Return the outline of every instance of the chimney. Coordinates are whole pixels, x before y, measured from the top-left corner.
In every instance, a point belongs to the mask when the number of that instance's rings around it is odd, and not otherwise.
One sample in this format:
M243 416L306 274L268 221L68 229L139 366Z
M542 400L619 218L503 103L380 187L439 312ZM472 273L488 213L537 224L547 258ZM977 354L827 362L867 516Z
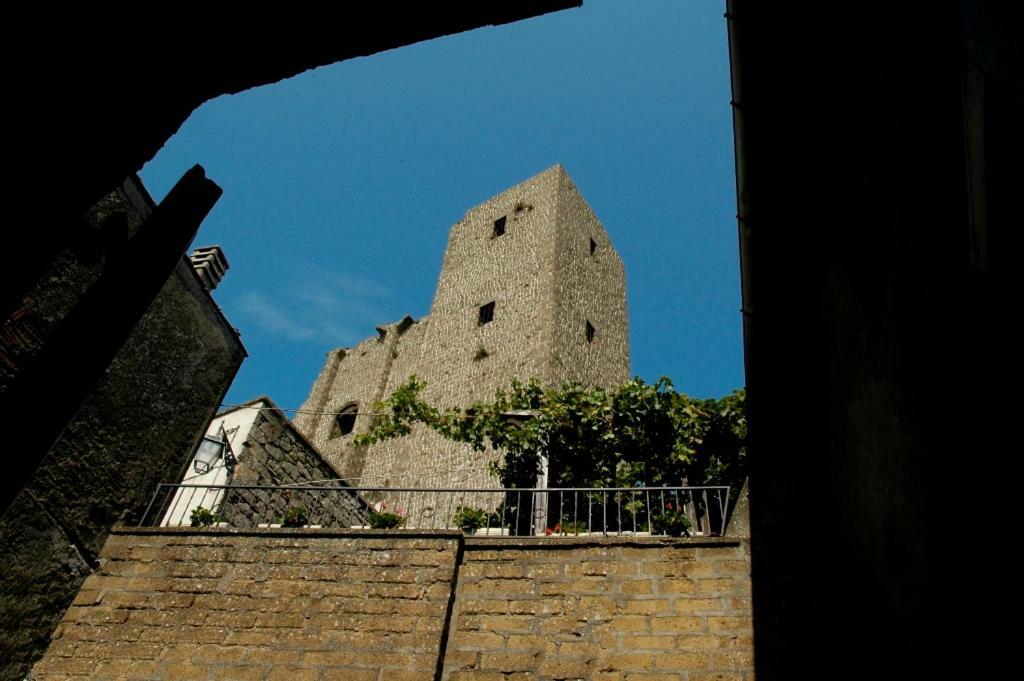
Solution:
M209 292L214 290L220 282L229 265L220 246L198 247L190 256L192 267Z

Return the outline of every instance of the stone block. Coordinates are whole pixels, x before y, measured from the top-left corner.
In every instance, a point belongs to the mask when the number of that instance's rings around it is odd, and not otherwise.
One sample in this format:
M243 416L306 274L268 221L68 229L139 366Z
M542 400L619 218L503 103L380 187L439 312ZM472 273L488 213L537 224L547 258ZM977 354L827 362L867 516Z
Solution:
M496 671L504 673L531 671L535 671L539 665L540 659L540 654L516 653L481 653L479 665L481 670Z
M655 661L655 668L658 670L666 670L679 672L704 669L708 668L709 662L709 655L703 651L680 651L672 652L668 651L658 655Z

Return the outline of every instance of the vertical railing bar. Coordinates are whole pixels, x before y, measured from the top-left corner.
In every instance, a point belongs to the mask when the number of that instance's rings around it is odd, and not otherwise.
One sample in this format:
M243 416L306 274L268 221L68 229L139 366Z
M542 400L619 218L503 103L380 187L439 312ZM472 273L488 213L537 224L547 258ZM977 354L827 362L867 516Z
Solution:
M191 501L192 496L195 494L195 488L188 489L189 495L189 500L185 500L184 489L179 500L183 505L183 509L179 511L176 507L174 513L179 516L178 521L179 525L183 524L182 521L185 517L184 514L188 511Z
M139 525L141 527L149 513L149 512L153 505L160 490L163 486L163 482L157 485L157 489L154 494L141 517Z
M622 499L621 493L617 493L616 506L617 525L617 529L616 536L621 536L622 534L621 512L622 508L621 497Z
M439 492L435 489L433 493L431 504L432 513L431 524L431 529L437 529L437 523L439 514L438 511L438 498Z
M334 503L334 508L331 512L331 520L334 524L333 527L342 528L346 526L341 524L345 511L346 500L343 494L342 488L340 486L330 493L333 499L337 499Z
M539 501L537 488L531 491L531 522L534 534L539 535L547 529L546 521L547 521L546 515L538 512ZM543 526L543 530L537 527L539 521Z
M688 507L691 505L689 499L692 497L682 489L676 490L676 507L677 511L682 512L689 520L690 514L690 510ZM686 500L684 504L684 499Z
M721 535L725 536L726 522L726 514L729 508L729 500L731 489L731 487L726 487L724 495L725 499L721 514L722 520L722 528ZM722 505L721 499L723 493L719 490L720 505Z
M178 505L184 501L185 488L179 487L176 494L173 497L171 501L171 505L167 512L172 520L172 522L180 526L181 524L181 518L174 518L179 512L177 511Z
M174 487L172 492L170 487L168 490L169 494L165 494L163 498L160 500L157 512L159 515L155 517L153 521L150 521L155 525L162 525L163 519L168 512L170 507L180 488Z
M177 502L183 493L181 486L174 486L174 493L167 496L164 501L163 510L160 517L161 519L169 513L170 513L173 518L173 511L170 509L172 504L176 505Z
M189 508L193 508L194 504L194 498L196 491L200 488L192 488L188 504L187 504L185 509L187 512ZM205 493L204 491L202 499L205 500Z
M521 491L517 490L517 500L515 508L515 536L519 536L519 532L521 521L520 514L522 509L521 500Z
M702 531L706 537L712 534L710 511L707 498L707 490L705 489L701 491L704 514L704 520L702 523Z
M161 504L158 518L154 520L154 524L162 525L164 517L173 517L167 515L171 513L170 508L175 499L176 499L180 496L181 488L175 485L173 494L167 494Z
M602 516L603 524L602 531L604 536L607 536L607 491L602 490Z
M573 522L574 532L577 537L579 534L578 507L578 490L573 490Z
M646 503L647 515L648 533L653 536L652 517L652 512L650 500L650 493L649 489L645 491Z

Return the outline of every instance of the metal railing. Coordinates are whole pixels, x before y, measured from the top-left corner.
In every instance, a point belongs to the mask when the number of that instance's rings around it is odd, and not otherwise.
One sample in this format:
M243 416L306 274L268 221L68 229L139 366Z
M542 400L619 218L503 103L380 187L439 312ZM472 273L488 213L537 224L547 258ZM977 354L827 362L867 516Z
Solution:
M394 515L393 521L408 529L461 529L478 536L498 536L686 535L723 535L729 507L729 486L678 487L507 489L482 488L462 489L428 488L354 488L342 486L301 486L179 485L161 484L141 519L139 526L187 526L200 523L242 528L283 526L305 526L329 528L373 528Z

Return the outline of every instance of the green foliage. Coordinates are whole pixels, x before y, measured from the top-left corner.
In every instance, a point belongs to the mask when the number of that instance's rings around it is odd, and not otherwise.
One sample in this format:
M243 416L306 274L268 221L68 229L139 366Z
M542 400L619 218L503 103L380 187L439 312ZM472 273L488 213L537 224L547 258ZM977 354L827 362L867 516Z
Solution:
M190 522L192 527L209 527L221 520L219 515L204 507L200 506L194 509L190 515Z
M390 512L376 512L370 511L368 515L369 526L374 529L394 529L404 527L406 520L403 516Z
M676 391L667 377L649 385L637 378L610 390L567 383L557 390L543 390L537 380L512 382L508 389L499 389L491 402L478 402L461 409L440 410L424 402L420 396L426 384L413 376L390 397L375 406L381 414L370 431L356 438L357 444L368 444L408 434L414 424L422 424L450 439L469 444L478 451L490 446L505 455L492 466L504 487L532 486L540 469L542 454L549 458L549 479L551 487L603 487L676 486L685 481L692 485L725 484L739 486L746 474L746 435L745 392L741 389L722 399L692 399ZM635 504L622 508L635 516L644 510Z
M652 524L655 533L678 537L688 535L691 524L689 519L684 512L677 510L665 510L662 514L652 516Z
M453 524L458 527L467 532L472 532L486 525L488 520L488 513L484 510L468 507L459 506L456 511L453 518Z
M559 526L560 534L565 535L576 535L588 532L589 530L587 523L583 521L562 521Z
M308 510L303 506L288 507L284 513L281 523L282 527L303 527L307 525L309 521L309 517Z

